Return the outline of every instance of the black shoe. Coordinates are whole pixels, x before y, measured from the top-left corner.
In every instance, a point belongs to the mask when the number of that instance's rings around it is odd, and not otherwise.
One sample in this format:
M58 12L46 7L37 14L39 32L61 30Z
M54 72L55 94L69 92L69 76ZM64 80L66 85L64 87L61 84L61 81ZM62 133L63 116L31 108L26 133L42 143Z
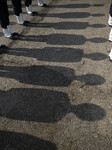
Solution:
M0 47L0 51L1 49L4 50L2 49L7 49L8 47L2 44Z
M34 11L30 14L33 16L37 16L38 14L38 12Z
M23 21L25 22L21 25L26 26L30 24L30 22L28 21Z
M44 3L42 7L48 7L48 5Z
M7 53L8 51L7 52L8 48L8 47L4 45L1 45L0 48L0 53L1 55Z
M19 35L19 34L15 32L13 33L12 34L13 37L18 37Z

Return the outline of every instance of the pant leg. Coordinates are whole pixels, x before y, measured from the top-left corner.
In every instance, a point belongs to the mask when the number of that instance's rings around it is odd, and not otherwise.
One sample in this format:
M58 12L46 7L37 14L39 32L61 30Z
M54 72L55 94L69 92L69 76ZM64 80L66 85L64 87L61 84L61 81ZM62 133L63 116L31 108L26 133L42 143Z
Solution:
M8 26L10 22L9 21L9 14L8 10L7 1L5 0L1 0L0 3L0 19L1 27L5 29L7 28L7 24Z
M24 0L26 8L27 7L30 7L28 6L32 4L32 0Z
M43 3L43 0L38 0L38 3Z
M22 7L21 0L11 0L12 2L12 4L14 12L15 15L17 16L21 15L19 14L22 13Z
M112 5L111 3L109 13L111 17L112 15Z

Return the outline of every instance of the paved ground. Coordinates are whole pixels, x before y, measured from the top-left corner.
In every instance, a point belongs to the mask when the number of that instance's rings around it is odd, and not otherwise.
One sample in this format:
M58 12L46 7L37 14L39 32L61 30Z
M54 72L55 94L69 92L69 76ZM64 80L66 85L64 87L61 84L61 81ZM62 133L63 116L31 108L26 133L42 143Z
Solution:
M49 0L44 2L51 3L49 8L40 8L36 6L34 1L34 9L39 11L39 15L35 17L29 17L25 12L25 18L32 21L28 27L23 27L16 24L15 16L11 16L12 27L21 33L19 40L12 41L5 38L0 33L0 38L2 43L9 45L10 48L7 52L0 55L0 150L80 150L112 150L112 70L112 64L108 58L108 54L111 48L111 43L108 42L108 37L110 29L107 24L110 1L106 0L99 1L95 0L71 0L51 1Z

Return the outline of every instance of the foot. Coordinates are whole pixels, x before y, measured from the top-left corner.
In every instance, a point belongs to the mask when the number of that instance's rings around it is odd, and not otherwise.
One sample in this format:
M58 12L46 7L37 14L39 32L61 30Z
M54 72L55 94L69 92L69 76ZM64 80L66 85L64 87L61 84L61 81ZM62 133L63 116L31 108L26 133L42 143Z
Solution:
M25 20L22 13L21 12L19 16L16 16L18 24L23 25L25 24Z
M24 20L22 20L20 16L16 16L17 22L18 24L23 25L24 24Z
M8 29L3 29L5 28L2 29L5 37L10 38L12 37L12 35Z
M47 7L47 4L43 3L38 3L38 6L41 7Z
M26 8L27 13L31 15L33 12L32 5L30 5L27 7Z

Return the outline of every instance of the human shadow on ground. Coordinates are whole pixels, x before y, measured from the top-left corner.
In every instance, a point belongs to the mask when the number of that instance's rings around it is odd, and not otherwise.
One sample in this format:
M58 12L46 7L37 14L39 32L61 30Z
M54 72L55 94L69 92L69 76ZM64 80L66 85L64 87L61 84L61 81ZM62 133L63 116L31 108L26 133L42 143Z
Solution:
M99 13L95 14L92 14L88 12L66 12L68 13L64 13L50 14L46 14L42 13L38 15L41 17L50 17L63 18L63 19L66 18L64 19L69 18L70 19L71 18L75 18L73 19L78 18L87 18L91 16L96 17L106 16L104 15L106 14L97 14Z
M69 86L72 82L72 81L76 80L82 82L84 82L85 85L89 85L93 86L96 85L100 85L104 83L105 81L105 79L99 75L95 74L91 74L79 75L75 75L74 70L70 68L63 67L51 66L32 66L24 67L6 66L1 66L0 69L0 77L9 78L15 79L21 83L29 84L33 85L50 86L57 86L62 87Z
M32 35L25 35L24 37L24 35L19 38L19 40L26 41L41 42L46 42L47 44L54 45L82 45L86 43L84 42L90 41L88 42L98 43L102 43L107 42L107 39L101 37L97 37L89 39L88 40L85 36L81 35L67 34L52 34L48 35L42 35L38 36Z
M84 54L84 51L81 49L66 48L60 47L46 47L42 49L32 49L22 48L10 49L8 54L10 55L23 56L32 58L36 58L36 59L41 61L56 62L79 62L83 59L81 58L86 58L96 61L98 61L106 59L109 56L106 56L106 55L102 53L98 53L98 52L96 53Z
M43 140L39 138L26 134L14 132L6 131L0 131L0 150L55 150L57 149L55 144L50 142L50 141Z
M0 91L0 95L1 99L0 104L0 116L17 120L32 121L43 122L50 123L54 123L59 121L63 118L68 114L71 113L75 114L78 118L84 121L95 121L102 120L106 115L106 114L105 110L101 107L97 105L90 103L84 103L77 105L71 105L70 102L69 98L67 94L62 92L49 90L43 89L34 89L28 88L30 89L12 89L8 91Z
M73 4L59 5L55 5L51 7L56 8L82 8L95 7L101 7L105 5L103 4L97 4L91 5L87 3L82 3L78 4Z
M64 29L64 30L67 29L75 29L79 30L82 29L86 29L87 27L98 28L103 28L107 26L104 24L90 24L87 22L59 22L57 23L30 23L29 26L35 27L48 28L61 29L61 30Z

